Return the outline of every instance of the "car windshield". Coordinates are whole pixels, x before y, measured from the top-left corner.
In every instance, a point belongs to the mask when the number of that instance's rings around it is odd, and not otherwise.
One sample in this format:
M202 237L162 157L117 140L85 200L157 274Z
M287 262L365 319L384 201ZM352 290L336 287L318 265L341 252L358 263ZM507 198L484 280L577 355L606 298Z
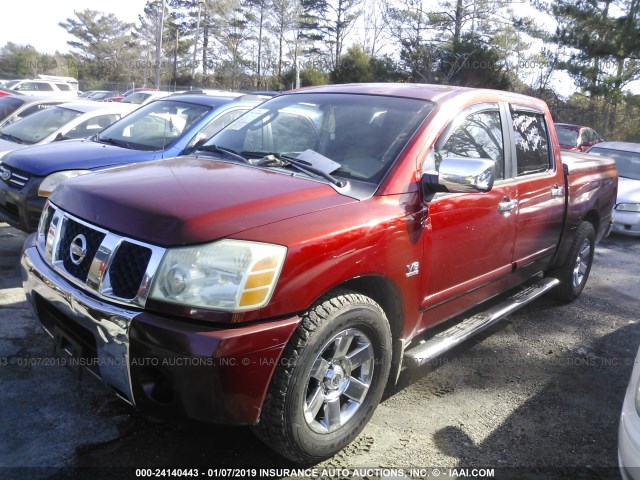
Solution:
M619 176L622 177L631 179L640 180L640 153L602 148L597 147L595 148L591 148L588 153L598 155L612 157L615 161Z
M578 135L578 131L577 131L562 127L557 127L556 131L560 145L569 146L576 146L577 142Z
M0 100L0 120L1 120L10 115L22 105L24 101L16 98L10 97L2 97Z
M146 105L104 130L98 137L98 141L125 145L132 149L147 150L161 150L184 134L199 120L210 111L212 107L169 100L159 100Z
M13 81L9 81L5 83L4 83L3 87L6 88L11 89L11 87L12 87L20 82L20 80L11 80Z
M234 121L205 144L203 150L225 149L249 157L272 156L286 158L297 157L305 152L300 158L308 158L310 153L317 158L324 157L338 163L328 173L336 177L367 182L378 183L422 122L433 108L433 103L425 100L375 95L320 93L305 93L277 97L268 101Z
M17 122L7 126L0 130L0 134L3 138L10 137L19 143L32 144L39 142L71 121L82 114L81 112L60 106L56 106L40 111L28 116Z

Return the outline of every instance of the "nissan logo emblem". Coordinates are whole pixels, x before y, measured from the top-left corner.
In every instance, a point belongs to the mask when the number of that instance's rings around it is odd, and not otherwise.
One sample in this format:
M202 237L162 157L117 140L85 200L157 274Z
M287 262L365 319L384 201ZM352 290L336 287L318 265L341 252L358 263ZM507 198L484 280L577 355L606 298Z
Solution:
M72 241L70 245L70 258L72 262L76 265L80 265L86 256L87 250L86 251L87 244L86 237L82 234L78 234Z
M5 168L4 167L0 167L0 178L5 181L9 180L9 179L11 176L11 172Z

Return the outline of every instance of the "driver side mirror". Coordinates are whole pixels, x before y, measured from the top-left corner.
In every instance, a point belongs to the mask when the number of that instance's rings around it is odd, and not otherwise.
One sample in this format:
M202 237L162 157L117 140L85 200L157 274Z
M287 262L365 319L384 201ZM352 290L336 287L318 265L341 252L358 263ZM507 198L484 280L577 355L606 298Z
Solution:
M442 159L436 175L425 173L422 177L422 182L424 190L430 192L473 193L482 193L490 191L492 189L495 177L495 161L488 159L464 158L451 157Z
M208 139L206 135L201 132L196 135L197 136L193 139L193 143L186 148L184 154L188 155L194 152L200 147L205 144Z

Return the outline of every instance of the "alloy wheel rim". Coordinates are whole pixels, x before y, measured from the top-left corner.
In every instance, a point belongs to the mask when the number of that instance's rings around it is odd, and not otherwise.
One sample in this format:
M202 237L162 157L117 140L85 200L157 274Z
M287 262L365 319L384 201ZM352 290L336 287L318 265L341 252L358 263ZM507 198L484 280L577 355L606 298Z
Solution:
M345 425L362 406L372 382L374 369L374 351L370 339L358 329L350 328L337 334L324 344L313 363L307 382L306 395L303 408L306 422L313 432L324 434L332 432Z
M584 280L589 264L591 253L591 244L589 240L585 239L580 247L579 252L577 256L575 265L573 270L572 279L572 284L575 289L580 286Z

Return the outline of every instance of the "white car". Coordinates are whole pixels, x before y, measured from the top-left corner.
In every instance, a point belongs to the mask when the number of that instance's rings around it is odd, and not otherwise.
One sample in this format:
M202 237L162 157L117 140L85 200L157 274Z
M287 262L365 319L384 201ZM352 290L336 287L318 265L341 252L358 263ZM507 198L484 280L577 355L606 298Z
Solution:
M32 114L25 118L0 129L0 158L8 152L34 145L46 144L54 141L85 138L95 135L118 120L139 107L139 105L116 103L106 103L85 100L60 104Z
M619 428L618 458L621 475L624 480L640 480L640 371L640 349L635 360L634 366L630 381L627 388L620 419Z
M640 143L620 142L602 142L587 150L589 154L608 156L615 160L619 176L617 200L613 212L613 227L612 231L620 234L632 236L640 236Z
M15 80L7 82L4 87L5 88L17 91L25 95L37 95L41 96L46 95L64 95L77 98L78 92L73 89L72 85L66 82L40 79L33 79L31 80Z

